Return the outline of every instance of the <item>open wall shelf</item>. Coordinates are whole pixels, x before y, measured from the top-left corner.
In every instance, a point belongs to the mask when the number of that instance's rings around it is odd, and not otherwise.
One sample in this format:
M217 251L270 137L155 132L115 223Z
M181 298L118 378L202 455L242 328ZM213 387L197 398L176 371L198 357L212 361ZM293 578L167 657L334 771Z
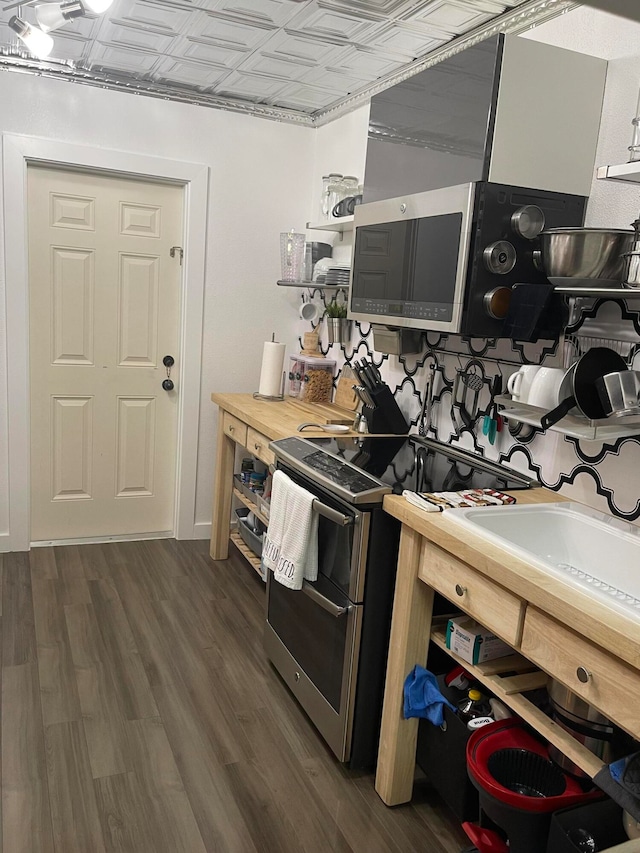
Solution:
M306 225L307 230L329 231L341 233L352 231L354 226L354 215L349 215L332 220L316 223L308 222Z
M640 161L636 161L617 165L610 165L597 168L597 178L603 180L610 180L621 181L629 183L640 183Z
M567 415L548 429L576 438L588 440L605 440L640 435L640 416L635 415L615 420L608 419L594 420L590 421L586 419L571 415ZM500 395L495 398L497 403L502 407L500 414L504 419L523 423L541 429L541 417L547 413L545 409L514 401L510 396Z
M338 291L340 290L345 292L349 289L348 286L342 285L335 285L313 282L315 281L291 281L277 280L277 286L299 288L324 290L333 291Z

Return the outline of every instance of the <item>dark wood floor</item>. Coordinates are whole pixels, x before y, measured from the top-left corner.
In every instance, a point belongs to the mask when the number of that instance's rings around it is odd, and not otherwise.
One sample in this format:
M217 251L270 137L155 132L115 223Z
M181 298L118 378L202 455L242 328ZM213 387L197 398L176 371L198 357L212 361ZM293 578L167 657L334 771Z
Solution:
M2 578L2 850L6 853L154 853L340 851L453 853L465 846L465 836L427 787L419 789L413 805L388 810L376 796L371 775L347 771L333 757L263 656L261 645L264 594L261 581L236 552L229 561L214 563L207 557L207 542L158 541L36 549L28 553L0 555Z

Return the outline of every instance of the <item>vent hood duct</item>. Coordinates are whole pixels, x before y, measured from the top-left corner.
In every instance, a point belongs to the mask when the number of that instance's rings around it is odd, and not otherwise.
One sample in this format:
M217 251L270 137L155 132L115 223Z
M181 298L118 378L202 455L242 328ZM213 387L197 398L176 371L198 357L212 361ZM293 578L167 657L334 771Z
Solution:
M364 203L479 180L588 196L591 187L607 66L606 61L512 35L501 34L476 44L373 97L371 103L363 198Z

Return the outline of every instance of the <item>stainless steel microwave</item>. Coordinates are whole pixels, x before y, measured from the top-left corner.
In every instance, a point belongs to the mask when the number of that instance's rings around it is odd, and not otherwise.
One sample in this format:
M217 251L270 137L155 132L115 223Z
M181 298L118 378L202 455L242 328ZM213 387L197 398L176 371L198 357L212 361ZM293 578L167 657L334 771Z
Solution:
M586 201L585 197L503 185L484 181L464 184L362 205L355 208L355 236L349 304L349 318L389 326L459 333L481 337L500 337L514 284L547 282L536 260L537 236L544 227L582 226Z

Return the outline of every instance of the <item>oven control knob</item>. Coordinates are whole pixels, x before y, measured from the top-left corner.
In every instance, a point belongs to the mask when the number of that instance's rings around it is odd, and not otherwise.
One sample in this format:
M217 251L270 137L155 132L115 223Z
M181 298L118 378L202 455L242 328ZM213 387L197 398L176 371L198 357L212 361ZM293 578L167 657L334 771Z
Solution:
M499 286L485 293L483 300L486 313L493 319L504 319L507 315L512 294L511 287Z
M489 272L502 275L511 272L515 265L517 257L515 248L509 241L498 241L489 245L484 249L483 258L485 265Z
M532 240L536 238L544 228L545 224L545 218L544 213L541 208L536 205L525 205L514 212L511 217L511 225L514 232L525 239Z

